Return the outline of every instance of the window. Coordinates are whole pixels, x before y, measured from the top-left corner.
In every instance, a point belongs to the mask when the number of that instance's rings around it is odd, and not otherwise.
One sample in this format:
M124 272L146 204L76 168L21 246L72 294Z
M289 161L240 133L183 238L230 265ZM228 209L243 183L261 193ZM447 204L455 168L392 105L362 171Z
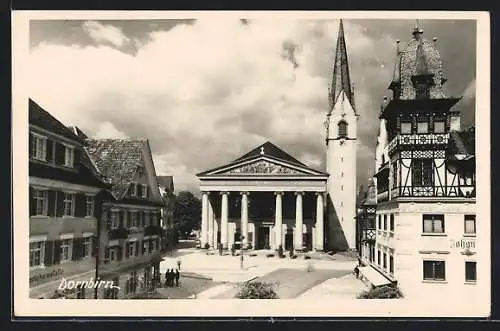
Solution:
M136 228L137 226L137 212L133 211L131 212L130 213L130 223L129 223L131 228Z
M394 230L394 214L390 214L390 231L393 232Z
M338 136L341 137L347 137L347 122L344 121L340 121L338 124Z
M387 216L385 213L383 216L383 230L387 230Z
M423 120L419 120L419 122L417 124L417 133L421 134L425 134L428 133L429 126L427 121L425 119Z
M476 269L476 262L466 261L465 264L465 281L468 282L476 282L477 278Z
M394 272L394 260L393 255L390 255L389 258L389 270L390 274L393 274Z
M82 256L83 258L88 257L91 255L92 249L92 237L84 237L82 247L83 245L83 251Z
M150 216L149 212L145 212L144 219L144 226L146 227L150 226Z
M441 120L438 120L434 121L434 133L445 133L445 122Z
M377 250L377 263L380 267L381 263L381 254L380 250Z
M381 215L378 215L378 228L379 230L382 229L381 222Z
M148 185L142 185L142 198L147 198L148 196Z
M445 279L445 262L443 261L423 261L423 276L424 280L437 280L444 281Z
M64 193L64 199L63 203L64 207L64 216L74 216L74 203L75 195L71 193Z
M94 197L92 196L86 196L86 216L93 216L94 212Z
M46 152L47 138L45 137L40 136L32 134L31 147L31 156L36 159L44 161L46 160Z
M411 134L412 126L411 122L401 122L401 134Z
M130 190L132 196L137 196L137 184L135 183L131 183Z
M35 215L41 215L45 216L47 215L48 203L48 192L44 190L33 190L33 197L36 208L35 213Z
M419 187L424 186L432 186L432 180L433 166L432 159L413 159L411 169L412 167L412 182L413 186Z
M134 241L133 243L129 243L128 246L128 253L127 257L130 258L136 255L136 244Z
M417 82L415 89L416 95L416 99L428 99L429 97L429 88L427 84L420 82L418 84Z
M465 234L475 234L476 232L476 216L474 215L466 215L464 216L465 226Z
M74 147L70 146L65 146L65 158L64 165L67 167L73 167L74 165Z
M117 211L111 211L111 228L114 229L118 228L120 224L119 220L119 216Z
M444 215L423 215L423 232L426 233L443 233L445 232L444 223Z
M60 261L63 262L68 261L70 260L72 256L71 252L72 240L70 239L66 239L61 241L60 252Z
M385 270L387 267L387 254L385 253L383 253L383 269Z
M158 218L156 213L153 213L151 221L151 225L155 226L158 225L157 222L157 218Z
M111 248L110 250L109 248L109 260L112 261L116 261L117 259L117 253L115 248Z
M43 262L44 242L41 241L37 242L31 242L30 245L30 267L43 266Z

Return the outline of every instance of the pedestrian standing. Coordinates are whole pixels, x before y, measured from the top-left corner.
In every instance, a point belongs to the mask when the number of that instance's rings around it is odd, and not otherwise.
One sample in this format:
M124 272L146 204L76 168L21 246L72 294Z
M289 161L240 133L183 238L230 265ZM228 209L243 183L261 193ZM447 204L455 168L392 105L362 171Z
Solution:
M169 269L169 285L168 285L169 287L173 287L173 270L171 269Z
M165 273L165 287L169 286L168 285L169 277L169 270L167 269Z
M181 268L181 261L179 258L177 261L178 270L182 269Z
M180 273L178 269L175 271L175 279L176 285L178 288L179 284Z

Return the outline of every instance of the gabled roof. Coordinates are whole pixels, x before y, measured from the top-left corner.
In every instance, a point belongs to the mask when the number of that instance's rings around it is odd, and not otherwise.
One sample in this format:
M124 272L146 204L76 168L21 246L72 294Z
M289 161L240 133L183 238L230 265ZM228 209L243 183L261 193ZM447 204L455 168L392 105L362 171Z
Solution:
M363 202L363 205L375 205L377 204L376 197L377 194L373 179L370 179L369 184L368 190L366 198Z
M309 167L270 142L266 142L228 164L211 169L197 174L197 176L218 175L224 175L228 174L237 175L284 175L288 174L295 175L324 176L328 176L328 174ZM254 165L257 172L253 173L248 172Z
M83 143L83 140L77 136L68 128L53 116L34 101L31 99L29 99L29 124L31 124L56 134L72 140L76 142Z
M158 185L161 187L166 189L167 190L172 192L174 189L173 176L157 176Z
M81 138L82 139L88 139L88 136L81 130L76 126L69 126L68 128L77 136Z
M87 139L88 146L87 151L101 173L110 179L112 186L112 193L117 199L121 199L126 193L130 184L134 179L136 173L139 166L144 167L145 163L143 159L143 150L146 144L146 140L118 139Z
M249 159L263 155L269 156L285 162L290 163L296 164L302 166L308 166L298 160L275 145L268 141L267 142L257 147L249 152L238 158L232 162L236 162L244 160Z

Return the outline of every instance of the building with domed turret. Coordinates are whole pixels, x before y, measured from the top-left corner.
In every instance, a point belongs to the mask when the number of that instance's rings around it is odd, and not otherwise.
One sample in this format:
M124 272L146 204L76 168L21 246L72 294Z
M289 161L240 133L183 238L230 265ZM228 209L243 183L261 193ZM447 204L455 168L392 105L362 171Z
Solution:
M376 240L371 252L365 252L363 260L369 266L361 268L363 276L377 285L396 282L405 297L425 296L428 292L432 297L462 294L474 301L476 282L482 281L476 277L476 238L475 128L464 130L460 124L460 113L452 108L462 98L448 97L443 88L446 80L436 37L431 42L425 38L423 30L417 25L410 40L404 49L400 49L398 40L393 78L389 86L393 98L384 98L379 115L380 121L375 160L376 206Z

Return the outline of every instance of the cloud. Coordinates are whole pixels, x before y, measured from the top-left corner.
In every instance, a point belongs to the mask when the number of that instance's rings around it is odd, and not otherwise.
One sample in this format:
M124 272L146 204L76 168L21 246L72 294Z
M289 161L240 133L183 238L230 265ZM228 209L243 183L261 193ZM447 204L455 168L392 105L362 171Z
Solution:
M122 132L116 129L114 125L112 123L108 122L103 122L105 123L100 124L95 134L94 134L93 138L100 139L123 139L128 137Z
M202 20L187 24L179 24L167 31L152 31L133 55L105 44L69 46L43 43L31 51L31 95L50 112L66 124L74 124L86 130L89 136L119 135L149 139L154 156L157 174L173 175L177 190L198 190L197 173L233 160L258 145L269 140L311 166L324 170L325 130L323 125L328 107L327 91L331 78L338 25L338 21L285 20L241 20ZM360 115L359 130L358 177L361 183L366 181L368 169L372 168L374 140L376 136L380 91L384 91L392 75L393 55L394 41L386 36L375 39L366 35L366 30L359 24L344 22L352 78L356 87L356 106ZM96 22L86 22L86 28L95 40L106 41L116 47L130 41L119 29Z
M82 24L83 30L94 40L99 43L106 42L110 43L117 47L121 47L125 44L129 42L129 38L126 37L120 29L114 26L102 24L98 22L94 21L88 21Z

